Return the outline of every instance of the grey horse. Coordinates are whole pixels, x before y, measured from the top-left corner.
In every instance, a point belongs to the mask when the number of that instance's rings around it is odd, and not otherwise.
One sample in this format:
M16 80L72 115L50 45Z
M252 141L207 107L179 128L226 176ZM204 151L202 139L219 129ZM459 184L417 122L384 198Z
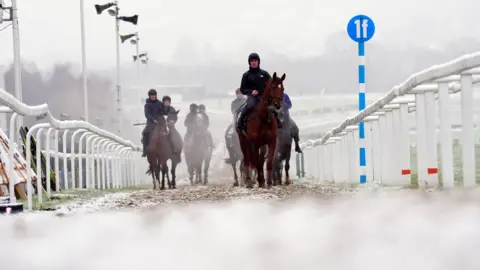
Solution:
M298 154L302 152L299 145L299 129L295 122L287 115L285 115L283 107L277 112L283 128L278 129L277 145L275 153L274 165L273 180L273 185L282 185L282 175L283 163L285 160L285 185L292 184L289 176L290 162L292 147L292 138L295 144L295 150Z
M208 173L213 150L213 146L208 144L205 133L209 132L205 127L205 120L201 113L197 113L195 117L194 127L193 128L192 133L188 141L184 141L186 146L184 150L185 154L185 159L188 167L189 177L190 182L192 185L201 183L205 185L208 183ZM203 169L204 177L202 182L202 165L205 167ZM195 182L192 180L195 175Z

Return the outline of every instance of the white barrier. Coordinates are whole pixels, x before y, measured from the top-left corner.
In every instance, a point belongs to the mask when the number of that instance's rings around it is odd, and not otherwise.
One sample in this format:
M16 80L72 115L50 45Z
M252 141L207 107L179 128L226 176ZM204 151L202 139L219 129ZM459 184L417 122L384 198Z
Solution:
M439 185L437 154L436 123L440 124L441 179L445 188L453 187L454 183L450 94L460 92L461 96L463 182L464 186L474 186L476 182L475 151L473 112L473 84L480 82L480 52L467 55L441 65L434 66L411 76L401 84L396 86L384 96L353 117L348 118L321 138L303 143L301 148L305 149L306 170L321 182L327 181L351 183L358 183L358 122L362 121L366 122L367 180L389 185L410 185L412 176L410 165L411 152L409 130L409 113L415 113L417 134L416 145L418 182L421 187L435 187ZM436 115L436 99L438 99L439 115Z
M26 168L30 168L32 159L31 154L31 137L35 134L36 142L36 176L32 170L27 170L26 185L28 201L28 210L32 210L32 203L33 189L32 180L37 179L37 191L39 203L43 201L43 188L40 181L42 172L40 155L42 142L41 137L42 133L46 128L46 161L47 165L46 180L47 196L51 196L50 171L50 156L53 155L55 160L56 191L60 191L59 158L63 158L64 184L64 189L75 188L117 188L142 184L143 172L140 168L141 162L140 154L141 148L129 141L123 139L109 132L84 121L61 121L54 118L51 114L47 104L35 106L29 106L20 102L4 90L0 88L0 101L10 109L1 109L2 112L14 112L10 120L10 129L8 141L9 146L15 141L15 120L17 115L30 116L44 116L47 122L35 125L28 130L26 141ZM3 160L8 169L8 179L13 179L14 172L20 169L14 165L14 151L8 151L8 160ZM12 203L16 201L14 189L15 181L9 181L9 196ZM66 149L67 143L67 135L70 130L76 130L71 139L71 153L67 153ZM58 144L59 130L63 130L63 152L59 153ZM83 132L79 142L79 154L74 153L75 136ZM82 183L82 162L85 158L86 170L86 187ZM55 150L50 149L50 139L54 130ZM75 172L75 163L77 159L79 164L79 177L77 178ZM71 180L68 176L68 158L71 162ZM82 154L83 138L87 138L86 143L85 154ZM9 147L9 149L15 149L15 147Z

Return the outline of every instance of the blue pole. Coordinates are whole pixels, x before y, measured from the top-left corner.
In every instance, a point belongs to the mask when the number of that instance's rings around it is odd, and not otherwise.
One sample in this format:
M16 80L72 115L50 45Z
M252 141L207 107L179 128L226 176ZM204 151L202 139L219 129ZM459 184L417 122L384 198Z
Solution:
M365 86L366 81L365 74L366 76L365 63L365 42L358 42L358 49L359 63L358 67L359 87L358 100L359 108L359 112L366 108L366 84ZM366 169L366 159L365 138L365 134L364 121L359 122L359 147L360 177L359 175L360 184L364 184L367 182Z

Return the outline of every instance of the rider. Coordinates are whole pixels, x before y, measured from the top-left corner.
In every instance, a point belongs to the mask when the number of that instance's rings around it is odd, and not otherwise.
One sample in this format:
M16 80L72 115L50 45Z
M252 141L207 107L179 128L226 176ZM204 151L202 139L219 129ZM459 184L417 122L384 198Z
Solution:
M175 113L176 111L174 107L172 106L171 105L171 97L167 95L166 95L162 97L162 102L164 106L164 115L167 115L171 113ZM176 146L179 144L175 144L174 139L174 133L172 132L170 132L167 137L172 147L173 152L177 152L182 149L176 149Z
M198 105L194 103L192 103L189 108L190 110L185 119L184 124L187 129L186 132L184 139L185 142L187 143L190 136L192 132L192 129L195 124L195 119L196 115L198 112Z
M209 125L210 124L208 115L206 113L206 107L204 104L200 104L198 107L199 112L205 119L204 127L203 127L206 133L205 133L207 141L207 145L211 147L213 147L213 139L211 133L208 131Z
M175 108L171 106L171 97L167 95L162 97L162 102L164 106L164 114L167 115L170 113L174 113L175 112Z
M240 88L237 88L235 92L236 96L236 97L231 103L231 112L234 117L242 107L245 103L245 96L241 94ZM227 143L227 149L229 153L229 157L226 161L227 164L231 164L233 161L234 152L233 145L232 143ZM232 135L230 135L231 132L235 132L235 129L233 128L233 124L230 124L227 128L226 132L225 133L225 141L228 142Z
M256 53L251 53L248 58L249 70L244 73L241 82L240 90L242 94L248 97L246 106L244 107L238 120L238 127L241 131L245 129L245 121L248 115L251 111L258 103L260 99L259 98L262 94L266 85L267 81L271 78L270 74L266 71L260 68L260 56ZM281 124L276 113L275 115L279 128L281 128Z
M284 93L283 99L284 115L284 119L288 119L289 122L290 120L291 128L292 136L293 136L295 144L295 151L299 153L303 152L302 151L299 145L299 131L298 127L295 122L291 119L289 115L289 111L292 107L292 103L287 93Z
M148 141L150 133L155 126L158 117L163 114L164 110L164 106L157 98L157 93L155 89L151 89L148 93L148 99L146 99L146 103L144 107L144 113L147 120L147 124L142 133L142 137L143 151L142 157L146 156Z

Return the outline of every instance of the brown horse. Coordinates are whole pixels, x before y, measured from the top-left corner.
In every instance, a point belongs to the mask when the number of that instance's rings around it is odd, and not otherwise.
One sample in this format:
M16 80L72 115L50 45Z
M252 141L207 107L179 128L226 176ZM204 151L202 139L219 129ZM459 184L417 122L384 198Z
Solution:
M162 177L166 176L169 184L169 188L176 189L176 170L177 166L181 161L181 156L183 148L183 140L179 132L176 130L175 125L178 119L178 114L180 110L172 111L167 114L167 124L169 131L170 143L171 147L171 155L167 158L171 160L171 172L172 180L170 180L168 173L168 166L166 162L166 169L162 171Z
M167 138L168 132L167 123L163 115L162 115L157 118L157 123L154 128L150 135L147 148L147 159L149 163L151 174L152 172L153 189L156 190L156 184L155 180L157 180L160 186L160 170L162 170L162 175L161 190L165 190L165 174L168 173L167 160L172 156L172 152L171 146ZM171 182L168 181L169 188L172 188Z
M278 125L273 114L275 110L280 109L283 101L283 95L284 91L283 82L286 76L284 73L280 79L275 72L272 77L267 83L263 93L260 97L260 101L248 117L246 125L246 131L237 130L243 155L245 184L247 188L253 188L253 182L250 173L251 170L256 170L257 180L260 188L265 188L265 180L263 171L263 167L265 160L266 146L268 146L267 167L267 185L269 188L272 184L272 174L274 155L276 147Z

